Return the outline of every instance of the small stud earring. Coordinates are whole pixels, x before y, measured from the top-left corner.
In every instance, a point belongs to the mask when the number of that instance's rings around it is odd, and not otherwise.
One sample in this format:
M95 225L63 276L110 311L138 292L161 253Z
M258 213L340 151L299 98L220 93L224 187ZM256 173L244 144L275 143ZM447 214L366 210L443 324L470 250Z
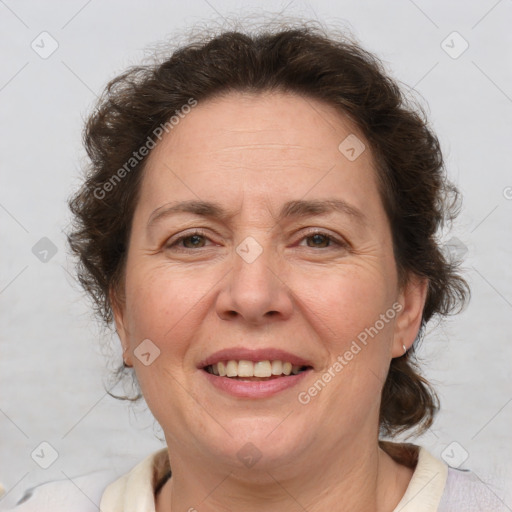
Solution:
M407 351L407 349L405 345L403 344L402 346L404 351L403 355L405 355Z

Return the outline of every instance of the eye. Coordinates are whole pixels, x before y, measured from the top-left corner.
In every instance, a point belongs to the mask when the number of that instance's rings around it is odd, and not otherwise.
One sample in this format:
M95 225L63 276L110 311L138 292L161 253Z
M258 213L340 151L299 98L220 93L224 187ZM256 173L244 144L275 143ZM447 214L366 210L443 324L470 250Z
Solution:
M309 233L300 240L311 241L311 245L308 241L307 246L313 248L326 248L331 247L334 243L334 246L343 247L348 247L347 243L339 239L328 233L321 231L317 230Z
M202 231L197 230L186 234L182 235L165 246L169 249L172 248L176 248L179 250L195 249L204 247L207 239L208 239Z

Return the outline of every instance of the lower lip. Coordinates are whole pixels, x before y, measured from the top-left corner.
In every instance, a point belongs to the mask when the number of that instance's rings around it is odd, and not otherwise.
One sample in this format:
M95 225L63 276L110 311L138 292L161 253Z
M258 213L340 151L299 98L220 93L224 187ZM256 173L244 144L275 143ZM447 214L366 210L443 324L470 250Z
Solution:
M280 392L293 387L301 382L311 370L306 370L296 375L284 376L265 381L245 381L224 377L216 376L204 370L201 370L210 383L217 388L233 396L241 398L264 398L272 396Z

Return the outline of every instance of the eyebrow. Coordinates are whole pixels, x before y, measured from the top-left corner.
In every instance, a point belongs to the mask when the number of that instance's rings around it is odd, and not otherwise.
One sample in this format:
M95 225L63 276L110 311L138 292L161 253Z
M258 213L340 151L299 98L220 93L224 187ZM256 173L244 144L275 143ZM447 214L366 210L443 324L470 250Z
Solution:
M286 202L281 209L278 218L278 222L290 218L304 218L304 217L325 215L333 213L342 213L352 218L363 226L367 226L367 219L363 212L345 201L337 198L329 198L318 200L294 200ZM149 217L147 224L148 229L160 220L178 213L188 213L199 216L219 220L225 222L237 213L225 210L220 204L214 202L198 200L187 200L178 202L168 203L154 210Z

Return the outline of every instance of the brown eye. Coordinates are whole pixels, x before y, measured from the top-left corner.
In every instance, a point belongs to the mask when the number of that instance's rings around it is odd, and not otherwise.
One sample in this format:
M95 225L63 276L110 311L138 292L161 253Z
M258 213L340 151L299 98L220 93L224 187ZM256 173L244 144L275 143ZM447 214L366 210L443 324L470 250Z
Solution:
M339 239L328 233L321 231L314 231L301 238L307 241L307 247L318 249L333 248L347 248L348 244L341 239Z
M204 238L202 235L198 234L192 234L194 235L189 235L180 239L178 239L177 243L179 242L183 242L184 246L187 248L192 248L203 247L204 245Z
M205 247L208 237L204 234L202 232L196 231L181 236L167 244L166 249L180 251L199 249Z
M332 239L331 237L324 234L317 233L306 237L307 239L312 241L313 245L308 244L309 247L318 247L322 248L330 246Z

